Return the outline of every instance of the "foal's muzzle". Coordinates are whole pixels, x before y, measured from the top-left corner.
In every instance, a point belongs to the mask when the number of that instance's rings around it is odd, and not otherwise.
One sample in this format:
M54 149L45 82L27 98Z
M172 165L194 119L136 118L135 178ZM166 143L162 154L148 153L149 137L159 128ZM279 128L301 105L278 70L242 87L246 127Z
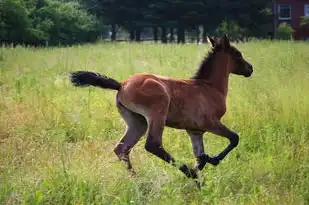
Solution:
M246 67L245 71L243 75L245 76L243 77L250 77L252 75L253 71L253 66L250 64L249 63Z

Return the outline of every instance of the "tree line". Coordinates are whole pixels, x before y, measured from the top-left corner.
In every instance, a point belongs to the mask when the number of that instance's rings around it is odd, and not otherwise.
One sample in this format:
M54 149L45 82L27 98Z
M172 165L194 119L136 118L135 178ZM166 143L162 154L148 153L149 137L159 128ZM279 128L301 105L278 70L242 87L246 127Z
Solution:
M143 31L147 30L151 30L152 36L155 41L161 40L162 43L173 42L184 43L187 35L189 34L194 36L198 39L205 39L206 35L219 35L223 32L236 39L245 36L252 36L259 37L267 35L267 31L264 27L271 24L272 13L269 4L271 0L250 0L252 1L238 0L230 1L224 0L129 0L19 0L0 0L0 39L2 43L6 43L40 45L45 44L51 45L64 44L63 45L86 42L94 42L100 37L106 37L109 30L111 34L109 38L113 41L117 39L119 28L126 30L129 34L129 39L133 41L141 41Z

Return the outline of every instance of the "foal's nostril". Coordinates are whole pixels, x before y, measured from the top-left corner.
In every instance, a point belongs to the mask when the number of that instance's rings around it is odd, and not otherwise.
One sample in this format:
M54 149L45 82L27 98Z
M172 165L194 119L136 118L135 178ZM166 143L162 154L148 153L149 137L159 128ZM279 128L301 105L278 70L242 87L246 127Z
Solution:
M252 73L253 71L253 67L250 63L247 68L248 68L248 72Z

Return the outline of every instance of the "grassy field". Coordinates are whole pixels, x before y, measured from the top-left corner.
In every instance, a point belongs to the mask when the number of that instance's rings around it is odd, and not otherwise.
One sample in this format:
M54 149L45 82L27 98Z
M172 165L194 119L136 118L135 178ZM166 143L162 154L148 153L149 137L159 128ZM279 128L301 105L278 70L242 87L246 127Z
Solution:
M188 78L194 73L203 57L209 49L209 45L172 45L102 44L78 46L67 48L53 48L39 49L19 47L13 48L1 48L0 53L0 204L153 204L227 204L282 204L309 204L309 45L304 43L258 41L236 45L255 68L252 78L248 79L238 76L231 76L228 100L228 111L222 121L241 136L239 146L234 150L216 167L208 165L200 174L205 184L199 192L194 182L186 178L182 173L144 150L145 137L134 148L132 154L132 162L137 174L137 178L131 178L123 164L119 162L113 152L113 148L122 135L125 127L114 104L116 92L94 88L75 88L68 82L67 73L71 71L86 70L103 73L121 81L138 72L147 72L183 78ZM184 131L166 128L164 132L163 143L167 150L176 158L191 165L195 162L189 138ZM215 135L206 134L204 138L205 148L210 155L215 155L227 145L228 141Z

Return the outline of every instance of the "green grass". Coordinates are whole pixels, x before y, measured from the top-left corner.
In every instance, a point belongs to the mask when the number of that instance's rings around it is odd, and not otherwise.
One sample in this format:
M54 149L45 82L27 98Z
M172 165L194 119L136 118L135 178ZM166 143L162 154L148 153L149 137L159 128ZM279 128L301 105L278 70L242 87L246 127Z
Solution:
M186 178L182 173L144 150L145 137L134 148L131 156L133 165L137 173L137 178L131 178L123 164L119 162L113 152L113 148L123 133L125 127L115 106L115 92L96 88L75 88L68 82L67 73L71 71L84 70L100 72L121 81L138 72L147 72L189 79L210 47L206 45L169 45L105 44L87 45L64 48L53 48L39 49L19 47L13 48L1 48L0 55L0 204L154 204L247 204L309 204L309 47L306 43L286 42L255 41L237 46L254 66L254 73L250 79L231 75L228 99L228 110L223 120L225 124L240 135L240 144L217 167L207 166L200 174L205 183L201 191L197 190L194 182ZM189 138L184 131L166 128L163 137L164 146L176 158L191 165L195 162ZM213 155L219 152L227 145L228 141L215 135L206 134L204 138L207 153Z

